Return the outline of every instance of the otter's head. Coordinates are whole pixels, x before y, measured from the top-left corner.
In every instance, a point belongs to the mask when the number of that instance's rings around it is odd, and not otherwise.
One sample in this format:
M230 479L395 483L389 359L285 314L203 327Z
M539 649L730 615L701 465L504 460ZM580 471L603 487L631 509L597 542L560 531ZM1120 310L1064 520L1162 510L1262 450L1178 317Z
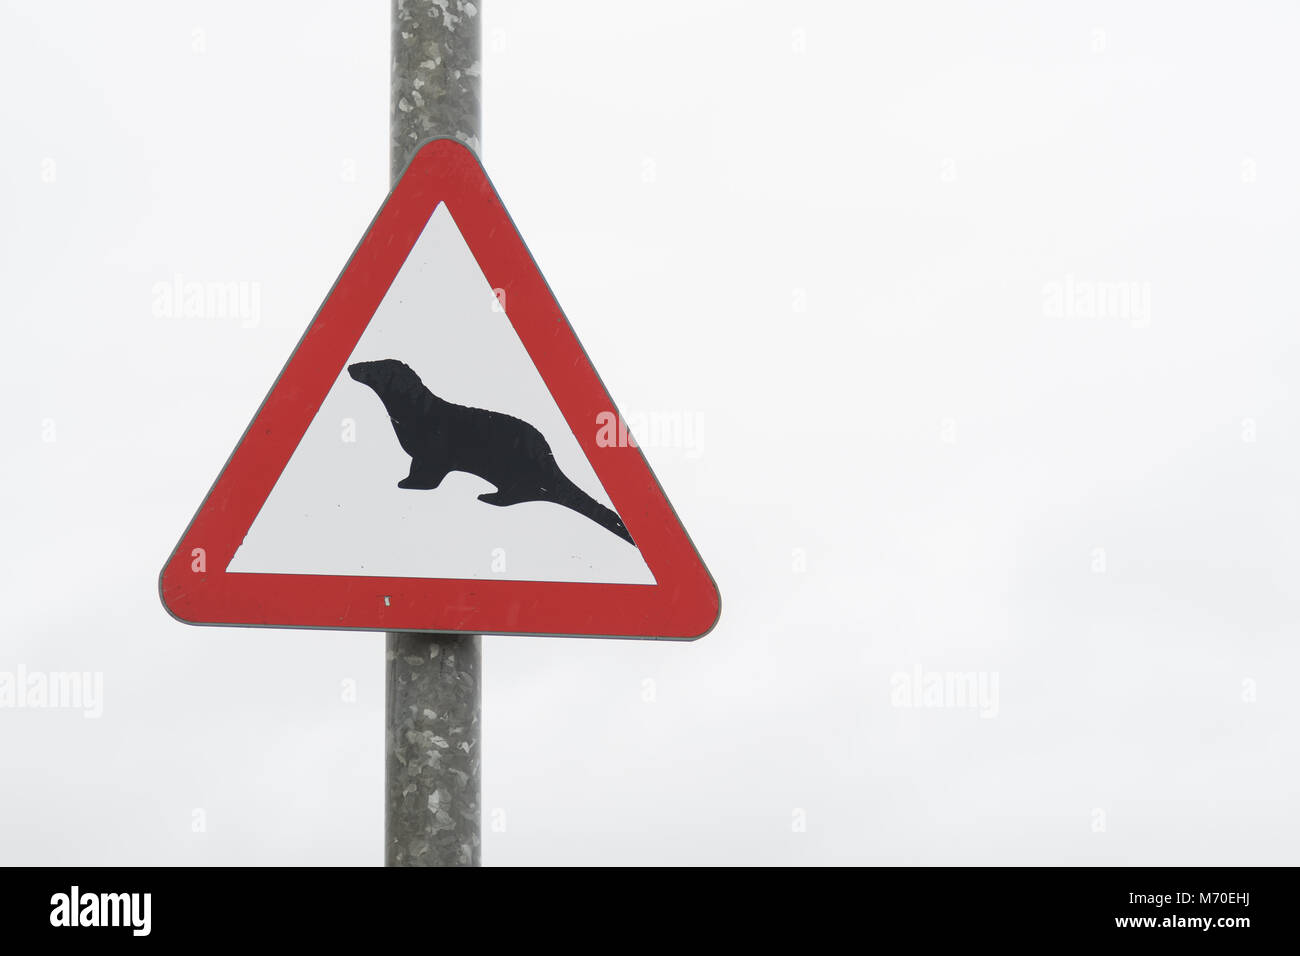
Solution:
M364 385L368 386L381 396L397 391L402 392L408 391L420 382L418 376L404 363L394 359L354 363L348 366L348 372L353 379Z

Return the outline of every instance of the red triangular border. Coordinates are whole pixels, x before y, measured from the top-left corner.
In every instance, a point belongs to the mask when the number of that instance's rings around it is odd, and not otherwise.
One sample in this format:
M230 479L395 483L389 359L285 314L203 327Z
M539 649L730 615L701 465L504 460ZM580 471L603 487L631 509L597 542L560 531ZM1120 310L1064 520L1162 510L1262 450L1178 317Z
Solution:
M435 139L422 146L383 205L160 574L161 600L172 615L185 623L247 626L694 639L710 631L720 615L719 593L638 447L597 445L597 413L617 411L478 160L468 148L453 139ZM439 202L445 203L491 287L504 290L510 321L636 543L657 584L647 585L248 573L229 573L225 570Z

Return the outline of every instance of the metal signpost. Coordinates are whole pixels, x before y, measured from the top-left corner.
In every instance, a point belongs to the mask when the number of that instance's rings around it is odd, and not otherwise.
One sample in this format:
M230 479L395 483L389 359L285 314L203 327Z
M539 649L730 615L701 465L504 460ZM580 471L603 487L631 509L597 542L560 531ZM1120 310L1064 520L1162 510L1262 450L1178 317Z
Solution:
M386 666L385 865L479 865L481 843L481 691L482 657L480 636L393 631L387 633ZM433 136L452 136L478 152L481 148L481 1L455 0L445 10L433 0L393 0L390 114L390 186L395 184L422 142Z
M399 1L394 14L392 189L159 576L162 602L177 620L197 624L387 631L386 862L391 865L476 865L480 855L480 633L691 640L711 630L721 612L718 590L517 231L478 159L478 6Z

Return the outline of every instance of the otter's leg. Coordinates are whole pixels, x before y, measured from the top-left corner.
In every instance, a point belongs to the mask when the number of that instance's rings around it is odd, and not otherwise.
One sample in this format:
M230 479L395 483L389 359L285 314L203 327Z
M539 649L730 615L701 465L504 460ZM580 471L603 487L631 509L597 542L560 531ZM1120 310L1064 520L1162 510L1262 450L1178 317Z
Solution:
M408 476L397 483L399 488L413 490L427 490L436 489L449 472L445 469L433 466L413 459Z
M496 506L503 507L527 501L536 499L528 497L520 497L499 490L495 492L482 494L477 497L479 501Z

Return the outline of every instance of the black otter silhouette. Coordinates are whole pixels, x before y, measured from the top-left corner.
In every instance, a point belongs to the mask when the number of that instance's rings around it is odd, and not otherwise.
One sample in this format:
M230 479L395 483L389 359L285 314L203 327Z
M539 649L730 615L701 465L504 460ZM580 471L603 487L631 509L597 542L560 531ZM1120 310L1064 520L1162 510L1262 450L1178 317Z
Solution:
M545 501L562 505L586 517L630 543L635 543L618 515L590 497L561 471L544 436L532 424L502 413L450 403L433 394L407 364L394 359L349 364L348 371L353 379L373 389L385 406L402 449L413 458L408 476L397 483L402 489L435 489L451 471L464 471L481 477L495 485L498 490L477 496L480 501L502 507L530 501Z

